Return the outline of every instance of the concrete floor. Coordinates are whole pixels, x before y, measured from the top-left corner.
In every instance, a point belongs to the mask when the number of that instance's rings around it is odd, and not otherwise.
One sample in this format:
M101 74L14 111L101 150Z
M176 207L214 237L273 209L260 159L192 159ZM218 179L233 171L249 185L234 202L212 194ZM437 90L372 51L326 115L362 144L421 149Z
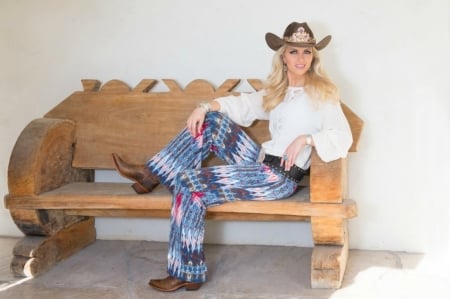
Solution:
M338 290L311 289L309 285L311 248L270 246L226 245L206 245L206 252L209 269L209 282L203 285L200 290L188 292L183 289L170 294L157 292L147 285L149 278L165 277L165 263L167 244L147 241L99 241L55 266L48 272L34 279L20 279L12 277L9 270L12 248L18 239L10 238L0 238L0 298L19 299L52 299L56 298L87 299L92 298L111 299L126 298L130 299L151 298L256 298L286 298L371 299L393 299L428 298L433 299L450 298L450 290L447 276L420 266L424 259L423 255L380 251L351 251L342 288Z

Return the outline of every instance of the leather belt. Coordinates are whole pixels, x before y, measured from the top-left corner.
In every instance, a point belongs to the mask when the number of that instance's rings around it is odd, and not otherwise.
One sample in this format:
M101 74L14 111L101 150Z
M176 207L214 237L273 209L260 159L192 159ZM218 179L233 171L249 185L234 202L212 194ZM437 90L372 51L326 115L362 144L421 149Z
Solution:
M282 158L277 156L266 154L265 155L263 162L266 165L279 172L286 177L294 181L298 184L299 184L305 174L307 174L307 170L305 170L295 165L292 166L289 171L284 170L284 166L280 166L281 160Z

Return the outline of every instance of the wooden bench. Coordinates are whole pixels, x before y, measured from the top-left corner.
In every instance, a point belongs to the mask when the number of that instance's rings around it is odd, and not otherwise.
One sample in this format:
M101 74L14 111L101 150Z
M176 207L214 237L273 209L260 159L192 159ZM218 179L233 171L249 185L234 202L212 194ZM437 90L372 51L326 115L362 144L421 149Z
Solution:
M11 266L13 273L18 276L35 276L46 271L54 264L95 241L96 237L94 216L121 217L170 217L171 196L165 187L159 187L151 194L137 195L130 187L131 183L102 183L94 181L94 170L114 168L110 153L117 152L127 161L141 164L150 158L184 127L186 119L197 103L232 93L241 80L228 79L217 90L205 80L194 80L183 89L173 80L162 80L167 87L168 91L154 92L150 91L159 80L144 79L133 89L118 80L111 80L103 85L97 80L82 80L83 91L76 91L41 118L33 120L21 133L11 154L8 172L9 193L5 197L5 205L9 210L16 224L25 235L15 246ZM267 202L261 201L255 202L241 201L208 208L208 219L226 220L311 221L314 246L311 262L311 282L313 288L340 288L347 261L348 246L347 219L357 216L356 202L346 197L346 158L324 164L313 151L310 173L298 193L288 199ZM351 150L355 152L363 123L346 105L342 106L351 125L354 141ZM262 142L268 139L267 123L260 121L245 130L257 141ZM246 80L256 91L263 86L259 79ZM219 163L217 158L211 158L207 165Z

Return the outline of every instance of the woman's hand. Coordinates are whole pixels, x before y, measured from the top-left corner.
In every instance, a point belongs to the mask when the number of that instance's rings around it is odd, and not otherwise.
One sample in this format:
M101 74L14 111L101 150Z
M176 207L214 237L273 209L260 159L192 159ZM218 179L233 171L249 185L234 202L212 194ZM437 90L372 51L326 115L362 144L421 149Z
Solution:
M201 133L202 129L205 119L206 113L210 111L220 111L220 103L217 101L212 101L208 103L203 102L203 103L198 104L200 105L195 109L193 111L187 120L187 128L193 137L197 137Z
M291 142L291 143L286 149L282 157L280 166L284 166L285 170L289 171L292 166L294 165L297 158L302 149L305 148L307 135L300 135Z
M202 107L198 107L193 110L193 111L187 120L187 128L191 135L194 137L198 136L201 132L201 129L203 125L205 119L206 113L205 109L201 108Z

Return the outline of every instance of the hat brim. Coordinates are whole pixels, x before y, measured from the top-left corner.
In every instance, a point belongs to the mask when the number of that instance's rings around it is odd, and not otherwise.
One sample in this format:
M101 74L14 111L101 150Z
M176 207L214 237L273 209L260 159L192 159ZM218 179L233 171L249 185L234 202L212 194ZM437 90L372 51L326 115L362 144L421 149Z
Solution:
M299 43L287 42L273 33L266 33L265 38L267 44L271 49L275 51L277 50L285 44L286 44L297 47L313 47L317 49L317 50L321 50L327 46L331 40L331 35L329 35L322 39L320 42L316 43Z

